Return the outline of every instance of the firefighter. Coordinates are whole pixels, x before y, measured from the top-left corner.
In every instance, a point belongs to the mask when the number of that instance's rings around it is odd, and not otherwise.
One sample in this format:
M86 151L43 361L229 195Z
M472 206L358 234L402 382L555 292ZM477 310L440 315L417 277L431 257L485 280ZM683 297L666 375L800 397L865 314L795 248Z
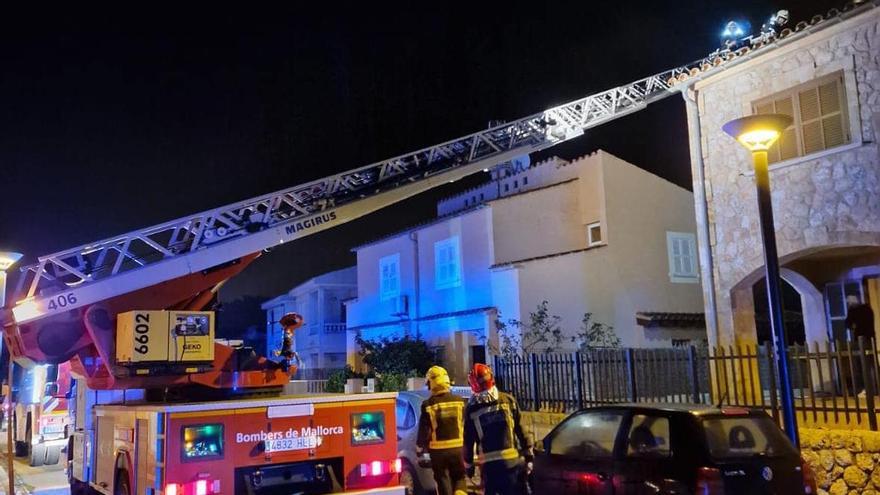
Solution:
M281 366L286 373L290 367L291 361L299 361L297 353L293 349L293 340L295 330L302 326L303 322L302 316L296 313L291 312L284 315L279 322L283 328L283 338L280 350L273 351L275 355L282 357Z
M451 383L448 373L443 367L433 366L427 371L426 378L431 397L422 403L417 440L417 454L422 455L429 452L432 471L437 487L437 495L464 495L466 491L465 470L461 457L461 449L463 445L463 416L465 405L464 399L450 392Z
M474 394L469 401L465 411L463 454L468 477L472 479L475 473L474 458L475 443L479 446L479 458L484 489L484 495L520 495L526 492L525 478L531 473L533 456L530 439L525 434L520 423L520 413L515 397L497 390L491 368L484 364L476 363L469 375L469 382Z

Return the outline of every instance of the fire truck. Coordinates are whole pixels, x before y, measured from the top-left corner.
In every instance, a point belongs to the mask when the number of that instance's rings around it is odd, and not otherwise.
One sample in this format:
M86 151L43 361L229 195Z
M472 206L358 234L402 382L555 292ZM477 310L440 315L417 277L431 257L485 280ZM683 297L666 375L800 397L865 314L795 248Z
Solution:
M15 455L27 457L30 466L40 466L44 464L58 464L62 449L66 444L69 425L68 399L70 391L70 371L67 362L58 365L46 364L27 369L14 364L12 401L15 405L12 416L15 447Z
M790 29L775 29L700 60L508 122L493 122L488 129L328 177L40 257L35 264L23 267L13 304L2 313L4 339L14 360L24 366L69 363L77 382L74 430L68 454L72 489L118 495L199 495L233 493L399 492L393 395L285 395L290 383L288 371L250 350L213 341L214 313L207 310L223 283L273 248L340 225L430 189L485 170L501 175L515 171L518 158L581 136L587 130L639 110L656 101L686 90L697 80L877 6L876 2L867 2Z

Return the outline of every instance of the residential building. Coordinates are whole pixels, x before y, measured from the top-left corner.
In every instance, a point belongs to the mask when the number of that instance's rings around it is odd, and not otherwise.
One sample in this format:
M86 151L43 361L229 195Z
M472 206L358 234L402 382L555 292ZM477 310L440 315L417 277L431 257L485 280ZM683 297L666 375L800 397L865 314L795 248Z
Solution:
M865 4L862 9L805 28L806 22L762 52L752 53L726 70L696 82L687 93L695 195L699 229L703 285L706 290L706 312L712 344L758 344L771 338L765 324L766 298L763 286L764 266L752 162L748 152L721 130L723 123L750 114L781 113L792 116L794 121L770 151L770 181L781 270L786 292L795 295L787 299L787 320L790 342L823 342L844 337L848 295L874 308L875 330L880 329L880 176L878 145L880 132L880 9Z
M295 350L302 361L301 376L321 378L325 370L345 367L346 361L346 350L348 346L346 327L346 300L355 297L357 293L356 267L350 267L317 276L293 288L286 293L265 302L261 306L266 312L266 355L274 359L274 352L280 348L283 330L278 322L284 314L291 312L299 313L303 316L305 323L295 334Z
M349 302L347 325L365 338L411 335L426 339L435 349L457 380L462 381L472 361L484 361L499 345L495 322L524 321L546 299L551 313L559 316L565 332L557 350L574 350L578 344L572 341L586 312L592 313L594 320L613 326L625 346L661 346L704 340L701 293L697 270L693 198L689 192L603 151L571 161L555 158L534 165L500 169L491 182L438 203L438 219L353 249L357 253L358 298Z

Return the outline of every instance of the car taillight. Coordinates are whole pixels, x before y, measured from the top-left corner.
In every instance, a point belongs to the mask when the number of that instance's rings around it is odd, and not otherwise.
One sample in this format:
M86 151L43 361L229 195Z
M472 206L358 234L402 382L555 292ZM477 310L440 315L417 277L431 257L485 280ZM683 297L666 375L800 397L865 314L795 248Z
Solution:
M803 459L801 459L802 470L804 489L804 494L814 494L818 493L818 489L814 471L807 462Z
M175 483L170 483L165 485L164 495L181 495L178 489L179 485Z
M695 495L724 495L724 485L720 470L708 467L700 467L697 472Z
M207 487L207 480L201 479L197 481L196 480L195 489L195 495L207 495L208 492Z
M169 483L165 485L165 489L162 495L211 495L221 493L220 488L220 480L200 479L193 482L180 484L181 483Z
M385 474L400 473L402 470L402 462L400 458L389 461L380 461L378 460L363 464L360 465L360 473L362 477L373 476L377 476Z

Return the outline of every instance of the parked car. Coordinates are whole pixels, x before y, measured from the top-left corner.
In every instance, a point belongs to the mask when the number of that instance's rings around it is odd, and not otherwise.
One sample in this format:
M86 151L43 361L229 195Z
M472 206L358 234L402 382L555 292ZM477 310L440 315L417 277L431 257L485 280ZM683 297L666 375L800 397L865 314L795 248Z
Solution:
M407 495L418 495L430 493L435 493L435 484L432 471L429 465L420 466L418 457L416 453L417 428L422 404L430 395L428 390L400 392L397 399L396 408L398 444L398 457L402 459L402 469L400 477L401 485L405 486ZM472 393L469 387L453 387L452 392L467 399Z
M574 412L558 425L537 445L533 480L535 493L611 495L672 494L728 495L739 494L815 494L817 489L813 473L775 422L764 411L739 408L666 405L652 406L639 404L595 407Z

